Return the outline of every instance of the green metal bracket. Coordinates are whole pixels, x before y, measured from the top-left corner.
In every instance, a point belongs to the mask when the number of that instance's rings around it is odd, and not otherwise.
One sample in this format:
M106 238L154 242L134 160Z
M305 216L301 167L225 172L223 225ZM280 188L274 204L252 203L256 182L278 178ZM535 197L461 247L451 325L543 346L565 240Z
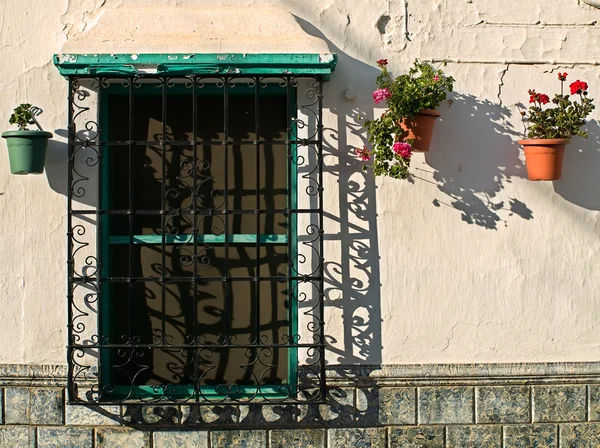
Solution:
M173 75L220 75L231 74L264 75L279 75L283 74L298 75L320 75L327 81L337 65L337 55L332 53L316 54L236 54L228 53L226 54L61 54L54 55L54 63L62 76L116 76L120 75L129 76L140 74Z

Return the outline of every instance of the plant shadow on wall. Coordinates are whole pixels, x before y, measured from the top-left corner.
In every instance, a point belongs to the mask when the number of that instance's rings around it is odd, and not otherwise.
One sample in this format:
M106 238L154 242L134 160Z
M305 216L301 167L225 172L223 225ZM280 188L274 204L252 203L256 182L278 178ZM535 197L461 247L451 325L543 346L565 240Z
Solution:
M507 183L511 183L514 177L526 178L526 167L519 158L519 147L516 141L522 134L522 129L514 130L507 121L510 111L507 107L466 94L452 93L446 105L441 107L442 118L436 127L433 138L431 151L425 155L427 164L433 169L433 177L440 192L446 195L434 199L432 203L436 207L449 206L459 211L464 222L495 231L501 225L508 226L508 219L515 216L529 221L535 217L526 204L517 198L509 198L508 202L497 197ZM419 173L423 168L412 168L413 178L420 178Z
M589 210L600 211L600 194L598 194L598 188L600 181L600 126L597 120L590 120L583 128L588 134L588 138L584 139L577 137L572 138L566 147L564 156L562 178L557 181L553 181L554 191L568 202Z

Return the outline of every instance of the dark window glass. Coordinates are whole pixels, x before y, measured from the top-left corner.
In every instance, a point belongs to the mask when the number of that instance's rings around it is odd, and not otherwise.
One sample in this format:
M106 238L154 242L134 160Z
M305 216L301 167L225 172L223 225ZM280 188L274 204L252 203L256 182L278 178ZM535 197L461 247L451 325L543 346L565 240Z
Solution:
M110 215L108 227L108 265L106 276L114 278L105 288L109 302L109 337L112 344L128 343L137 346L108 350L112 385L191 385L197 368L200 386L276 384L288 381L288 348L271 349L244 347L260 340L262 344L284 344L290 331L290 315L288 292L288 246L286 242L274 243L230 242L227 250L223 240L207 243L202 237L274 235L287 236L288 226L285 210L288 206L287 173L287 124L286 97L281 95L260 95L260 145L255 144L255 95L230 95L228 102L228 136L226 145L223 95L199 95L197 99L196 152L198 163L194 168L193 96L189 93L167 95L166 123L164 127L161 94L134 94L134 123L129 136L129 99L127 95L110 94L106 105L108 117L108 140L121 142L106 148L105 155L108 165L108 200L111 209L124 212ZM197 246L194 254L194 203L196 211ZM128 242L132 237L136 241L131 250ZM166 237L163 251L162 237L163 227ZM131 136L135 144L130 148ZM164 290L160 280L164 276Z

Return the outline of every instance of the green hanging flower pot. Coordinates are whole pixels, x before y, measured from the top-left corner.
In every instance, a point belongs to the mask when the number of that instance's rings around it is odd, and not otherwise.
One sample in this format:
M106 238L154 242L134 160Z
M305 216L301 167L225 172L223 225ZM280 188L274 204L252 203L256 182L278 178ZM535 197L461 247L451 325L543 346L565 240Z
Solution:
M16 108L10 118L10 124L18 124L19 130L13 131L7 131L2 133L2 137L6 139L7 143L10 167L12 174L41 174L44 170L46 151L48 144L48 139L52 137L52 133L43 130L37 121L35 116L43 113L41 109L25 102ZM27 124L36 124L39 130L31 130L27 129Z
M46 131L32 130L18 130L16 131L7 131L1 134L7 141L10 169L12 174L42 174L44 170L46 151L48 144L48 139L52 137L52 133Z

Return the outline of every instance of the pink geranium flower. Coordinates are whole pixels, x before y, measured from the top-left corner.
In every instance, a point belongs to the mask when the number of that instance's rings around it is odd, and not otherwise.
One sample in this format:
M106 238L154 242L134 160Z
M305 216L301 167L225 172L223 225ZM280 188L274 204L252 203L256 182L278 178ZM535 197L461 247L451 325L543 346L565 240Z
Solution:
M391 96L391 92L386 88L381 89L381 88L374 91L372 96L376 104L378 104L385 100L389 99Z
M406 159L410 158L412 154L412 147L409 143L401 142L395 142L392 148L393 152L399 155L403 158Z

